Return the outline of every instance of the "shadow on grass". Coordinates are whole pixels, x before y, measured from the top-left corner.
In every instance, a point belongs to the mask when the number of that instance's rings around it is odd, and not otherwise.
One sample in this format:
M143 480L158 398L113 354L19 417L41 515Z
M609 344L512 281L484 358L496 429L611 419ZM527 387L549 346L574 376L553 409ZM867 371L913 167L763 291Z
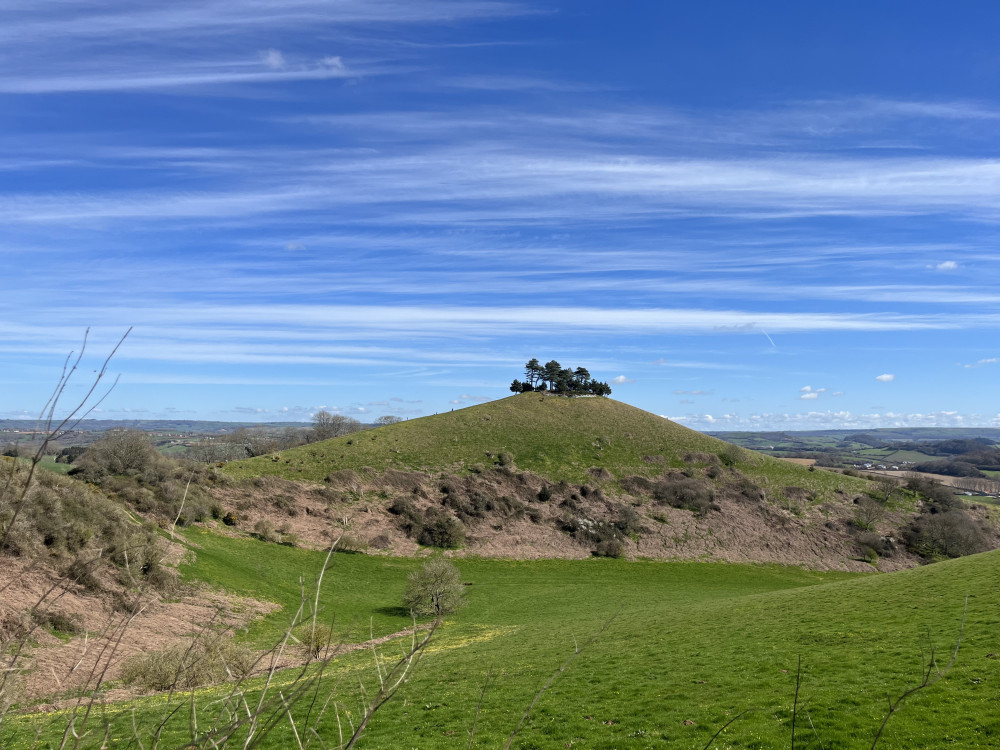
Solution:
M399 617L408 621L412 621L410 610L401 606L390 606L386 607L377 608L373 611L379 614L391 617Z

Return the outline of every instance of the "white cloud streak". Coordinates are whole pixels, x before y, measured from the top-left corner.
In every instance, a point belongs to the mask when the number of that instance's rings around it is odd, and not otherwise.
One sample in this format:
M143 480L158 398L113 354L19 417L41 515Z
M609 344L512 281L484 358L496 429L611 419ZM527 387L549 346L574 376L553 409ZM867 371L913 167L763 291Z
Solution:
M855 413L848 411L812 411L805 413L759 413L744 415L730 413L722 415L692 414L667 417L672 420L696 429L710 431L745 430L804 430L827 429L866 429L912 427L1000 427L1000 414L990 415L972 413L964 414L954 411L912 412L883 412Z
M344 219L355 217L358 206L371 207L370 221L415 224L469 223L479 225L531 222L637 220L686 216L716 216L737 212L741 217L770 220L790 217L908 215L945 211L971 220L1000 220L1000 162L987 159L917 159L861 160L819 158L711 160L667 159L638 156L609 160L584 153L536 155L510 150L502 155L475 148L432 148L410 156L322 157L314 153L308 164L294 159L282 170L268 172L272 188L248 183L199 193L129 191L126 195L11 195L0 214L5 222L90 221L97 219L169 220L238 217L283 213L292 216L315 210L342 212ZM316 72L270 71L233 74L255 76L342 75L344 71L325 69Z
M293 56L265 44L278 37L301 47L321 29L322 37L339 46L351 45L360 28L377 34L411 26L510 16L538 11L508 2L437 0L259 0L249 3L180 0L159 6L126 2L65 2L41 0L8 13L0 30L0 94L46 94L76 92L148 90L311 80L358 75L343 64L339 53L324 52L312 65L295 64ZM235 54L248 48L266 49L257 61L260 71L245 70L251 61L235 62ZM389 69L377 65L364 65L367 76Z
M974 363L962 364L961 366L966 369L972 369L981 367L988 364L994 364L1000 361L1000 358L994 357L989 358L984 358L979 360Z

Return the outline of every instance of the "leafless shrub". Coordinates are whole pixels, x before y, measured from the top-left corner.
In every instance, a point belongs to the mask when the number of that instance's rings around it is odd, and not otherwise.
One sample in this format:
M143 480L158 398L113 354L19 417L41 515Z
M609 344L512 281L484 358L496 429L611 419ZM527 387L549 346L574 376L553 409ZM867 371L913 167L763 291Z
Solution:
M943 513L928 513L919 515L904 532L907 545L911 550L925 558L946 557L957 557L984 551L987 546L985 537L974 518L962 510L950 510Z
M228 634L204 634L190 644L173 646L159 651L147 651L127 657L122 664L121 679L127 685L134 685L147 692L186 689L233 680L239 680L249 675L258 658L257 651L243 644L234 643Z
M359 431L363 429L361 423L356 419L342 415L330 413L320 409L313 417L313 426L309 438L310 442L322 441Z
M885 508L883 504L877 500L868 496L855 499L854 520L858 527L865 530L874 531L877 524L881 521L885 514Z

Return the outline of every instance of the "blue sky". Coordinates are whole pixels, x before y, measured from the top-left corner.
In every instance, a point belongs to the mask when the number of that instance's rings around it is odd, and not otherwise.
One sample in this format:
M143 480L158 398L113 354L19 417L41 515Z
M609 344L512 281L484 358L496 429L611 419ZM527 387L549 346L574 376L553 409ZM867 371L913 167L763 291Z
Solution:
M172 3L5 0L0 25L0 418L36 416L66 357L91 327L86 376L130 325L134 328L110 368L121 378L96 417L306 421L320 407L369 421L385 413L413 417L500 398L531 356L583 367L614 386L613 397L699 429L795 429L927 425L1000 425L996 380L1000 367L1000 89L999 5L989 2L515 2L487 0L211 0Z

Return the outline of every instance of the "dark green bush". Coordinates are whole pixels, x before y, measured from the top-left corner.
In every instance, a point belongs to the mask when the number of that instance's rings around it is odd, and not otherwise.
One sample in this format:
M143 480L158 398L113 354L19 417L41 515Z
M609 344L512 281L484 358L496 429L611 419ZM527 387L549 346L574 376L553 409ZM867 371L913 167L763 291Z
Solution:
M741 448L735 445L729 444L718 452L718 458L726 467L731 467L743 460L745 453Z
M864 555L866 550L870 549L881 557L892 557L898 550L896 545L891 538L881 536L876 533L868 532L862 532L857 537L857 541L860 554Z
M460 547L465 541L465 530L463 525L457 518L441 514L430 514L426 517L418 539L419 544L447 549Z
M642 517L632 507L621 505L618 509L617 518L614 523L615 528L623 534L627 536L635 534L641 534L647 530L642 523Z
M599 541L592 552L593 556L601 557L620 558L624 556L625 550L625 546L619 539L612 538Z
M411 499L402 497L396 497L387 509L392 514L397 516L400 529L410 538L415 538L420 536L423 526L423 518Z

